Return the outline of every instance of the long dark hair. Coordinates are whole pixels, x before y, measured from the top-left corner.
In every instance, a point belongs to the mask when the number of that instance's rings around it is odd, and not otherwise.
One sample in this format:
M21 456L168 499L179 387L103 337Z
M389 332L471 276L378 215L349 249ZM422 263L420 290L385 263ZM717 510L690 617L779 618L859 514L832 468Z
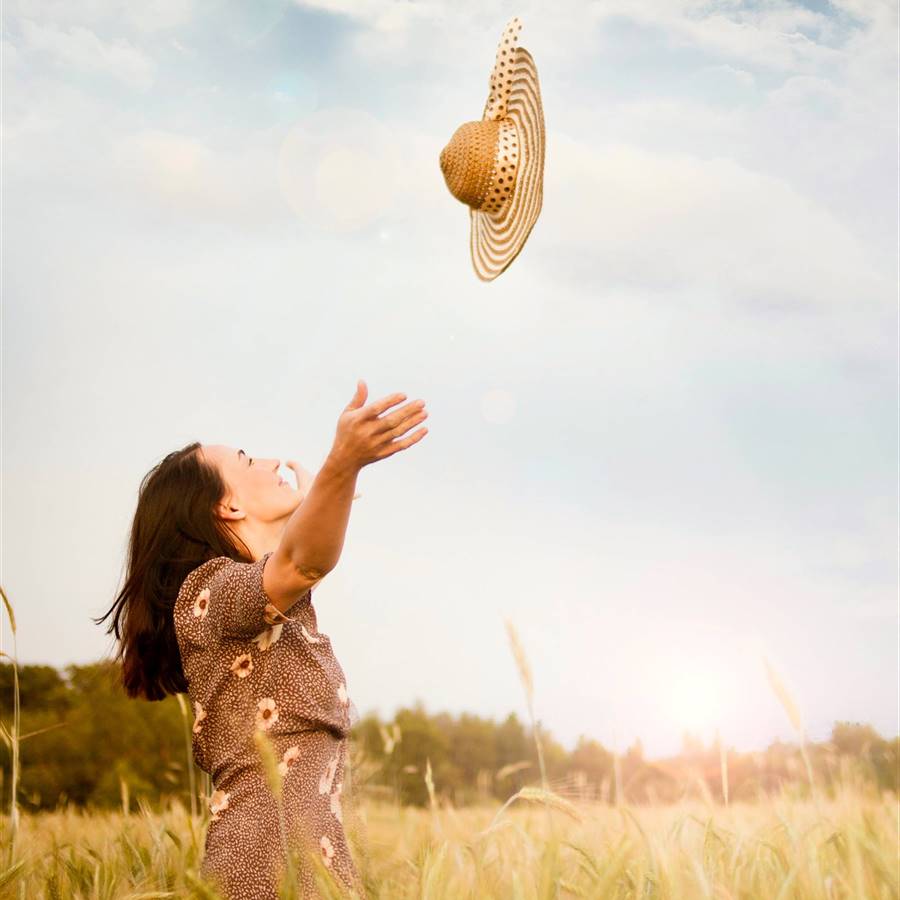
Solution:
M208 560L222 556L249 563L253 560L247 547L216 514L215 507L225 496L226 486L218 469L203 460L199 443L193 443L169 454L142 479L131 532L125 582L111 608L94 622L99 624L112 617L106 633L114 632L118 643L116 658L122 661L123 686L129 696L159 700L187 689L174 628L173 609L181 583L192 570Z

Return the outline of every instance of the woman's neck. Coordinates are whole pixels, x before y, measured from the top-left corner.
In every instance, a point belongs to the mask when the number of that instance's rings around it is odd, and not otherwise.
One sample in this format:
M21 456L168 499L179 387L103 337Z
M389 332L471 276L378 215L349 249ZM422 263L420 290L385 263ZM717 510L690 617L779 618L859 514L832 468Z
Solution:
M287 519L269 522L251 521L244 519L237 523L234 531L247 547L254 561L261 559L266 553L273 552L278 546L287 521Z

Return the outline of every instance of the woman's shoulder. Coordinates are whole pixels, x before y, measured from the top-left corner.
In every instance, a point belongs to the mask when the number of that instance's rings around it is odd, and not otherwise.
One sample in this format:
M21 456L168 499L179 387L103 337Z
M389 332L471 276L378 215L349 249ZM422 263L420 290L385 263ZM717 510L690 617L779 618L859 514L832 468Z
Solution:
M207 590L229 592L251 590L262 590L262 573L266 562L271 553L267 553L256 561L244 561L225 556L221 556L210 559L190 571L184 579L180 588L176 604L186 598L193 603L197 593Z
M180 635L186 628L188 633L192 633L196 625L204 620L209 609L212 596L217 590L216 584L222 576L227 579L229 570L241 564L225 555L208 560L191 570L183 580L174 603L173 615L176 633Z
M217 574L231 567L239 565L236 561L228 557L220 556L206 561L190 571L184 579L180 587L177 602L189 596L193 603L193 595L198 589L202 590Z
M225 636L253 637L268 626L289 621L292 616L284 614L270 602L263 584L263 571L270 552L255 561L242 561L223 556L211 559L192 569L184 579L175 602L174 617L177 631L183 631L194 644L199 640L207 642ZM297 607L298 616L303 607Z

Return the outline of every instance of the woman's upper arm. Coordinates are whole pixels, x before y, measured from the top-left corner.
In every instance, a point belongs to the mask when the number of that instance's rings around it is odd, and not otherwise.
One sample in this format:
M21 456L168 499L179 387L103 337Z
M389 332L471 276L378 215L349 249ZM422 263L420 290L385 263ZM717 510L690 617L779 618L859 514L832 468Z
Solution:
M327 573L304 572L297 568L286 554L279 549L267 556L262 575L262 586L268 599L278 612L284 614L312 588Z

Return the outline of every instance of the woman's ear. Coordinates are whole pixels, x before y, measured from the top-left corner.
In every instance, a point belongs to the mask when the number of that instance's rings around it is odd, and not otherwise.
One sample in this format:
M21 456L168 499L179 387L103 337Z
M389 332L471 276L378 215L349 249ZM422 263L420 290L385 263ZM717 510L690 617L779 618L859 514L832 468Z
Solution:
M217 515L222 519L226 521L238 521L246 518L246 512L237 507L232 505L235 501L231 500L227 500L217 504L216 511Z

